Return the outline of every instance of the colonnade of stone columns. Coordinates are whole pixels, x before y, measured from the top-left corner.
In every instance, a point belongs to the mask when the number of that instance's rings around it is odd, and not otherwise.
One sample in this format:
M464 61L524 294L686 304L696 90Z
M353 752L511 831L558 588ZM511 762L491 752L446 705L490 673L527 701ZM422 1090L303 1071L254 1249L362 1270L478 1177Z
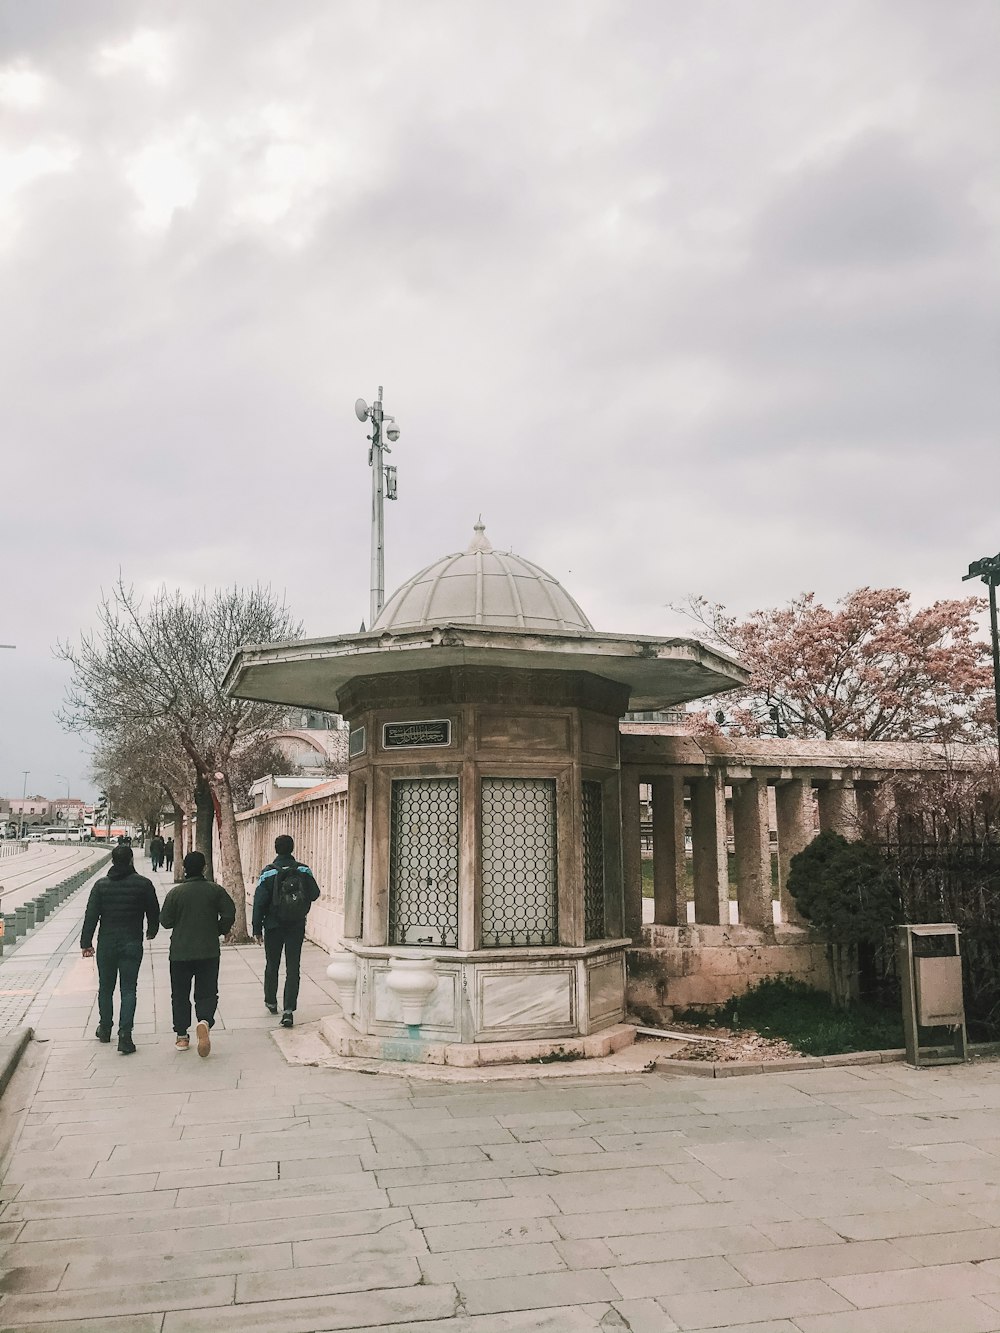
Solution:
M859 820L880 814L878 782L858 783L840 773L781 775L747 766L730 765L695 774L664 769L653 771L622 765L623 847L627 935L638 936L642 921L642 887L640 783L649 783L651 789L654 902L654 923L671 926L688 924L684 801L689 800L691 851L695 923L728 926L730 896L727 815L727 800L731 805L739 920L742 925L764 928L773 926L769 786L774 787L780 911L782 923L798 924L802 921L787 890L790 860L816 836L816 812L820 829L834 829L849 837L858 837Z

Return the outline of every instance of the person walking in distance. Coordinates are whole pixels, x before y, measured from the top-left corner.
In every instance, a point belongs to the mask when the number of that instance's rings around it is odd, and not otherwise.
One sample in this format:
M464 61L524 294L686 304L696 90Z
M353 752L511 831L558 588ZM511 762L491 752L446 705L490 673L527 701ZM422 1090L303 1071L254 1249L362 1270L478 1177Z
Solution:
M132 1036L137 999L137 981L143 955L143 923L145 919L147 940L152 940L158 932L160 917L159 902L152 882L134 871L132 848L119 844L113 849L109 873L96 881L89 896L80 941L83 957L94 957L93 936L99 925L96 954L99 983L98 997L99 1019L96 1035L101 1043L110 1043L113 1025L113 999L117 983L120 995L118 1052L128 1055L136 1051Z
M312 903L318 899L320 891L309 869L293 856L294 842L287 834L275 838L275 860L261 872L255 892L252 916L252 929L255 942L265 944L264 1005L272 1013L277 1013L277 989L279 965L284 951L285 973L281 1026L289 1028L293 1026L300 981L300 962L307 914Z
M149 853L152 869L155 872L159 871L164 858L165 841L158 832L151 839L149 845Z
M173 871L174 853L174 840L172 836L168 837L164 845L163 860L164 869L169 873Z
M204 877L206 860L202 852L192 851L183 858L185 879L169 891L161 909L160 924L172 931L169 954L172 1008L176 1050L185 1052L190 1047L191 991L193 981L198 1055L206 1057L211 1049L210 1030L214 1026L218 1000L218 982L221 950L219 940L232 929L236 913L235 904L225 888Z

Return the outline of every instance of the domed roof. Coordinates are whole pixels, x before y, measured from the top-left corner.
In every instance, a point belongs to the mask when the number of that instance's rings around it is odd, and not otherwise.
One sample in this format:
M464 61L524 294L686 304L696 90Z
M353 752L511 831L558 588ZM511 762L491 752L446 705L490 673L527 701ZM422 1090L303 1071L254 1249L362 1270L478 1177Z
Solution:
M551 631L593 631L593 626L576 602L551 575L518 555L493 550L481 521L475 525L475 536L466 551L443 557L411 578L393 593L370 629L394 631L412 629L430 624L460 624Z

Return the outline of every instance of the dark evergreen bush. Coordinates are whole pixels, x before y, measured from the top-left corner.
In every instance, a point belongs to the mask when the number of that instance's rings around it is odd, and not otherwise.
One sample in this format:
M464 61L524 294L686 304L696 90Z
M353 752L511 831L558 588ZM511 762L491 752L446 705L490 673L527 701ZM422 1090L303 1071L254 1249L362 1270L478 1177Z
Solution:
M882 944L889 930L899 921L901 910L898 879L881 851L867 842L849 841L837 832L824 831L790 861L788 889L799 911L827 944L831 970L831 992L835 1003L844 1006L858 999L858 953L861 946Z

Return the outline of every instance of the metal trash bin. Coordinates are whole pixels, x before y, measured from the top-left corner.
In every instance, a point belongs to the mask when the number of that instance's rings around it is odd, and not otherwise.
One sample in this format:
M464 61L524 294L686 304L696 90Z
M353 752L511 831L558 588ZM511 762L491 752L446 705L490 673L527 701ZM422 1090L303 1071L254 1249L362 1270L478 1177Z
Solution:
M959 933L957 925L936 923L897 927L897 943L907 1061L916 1067L964 1062L967 1058L967 1046Z

